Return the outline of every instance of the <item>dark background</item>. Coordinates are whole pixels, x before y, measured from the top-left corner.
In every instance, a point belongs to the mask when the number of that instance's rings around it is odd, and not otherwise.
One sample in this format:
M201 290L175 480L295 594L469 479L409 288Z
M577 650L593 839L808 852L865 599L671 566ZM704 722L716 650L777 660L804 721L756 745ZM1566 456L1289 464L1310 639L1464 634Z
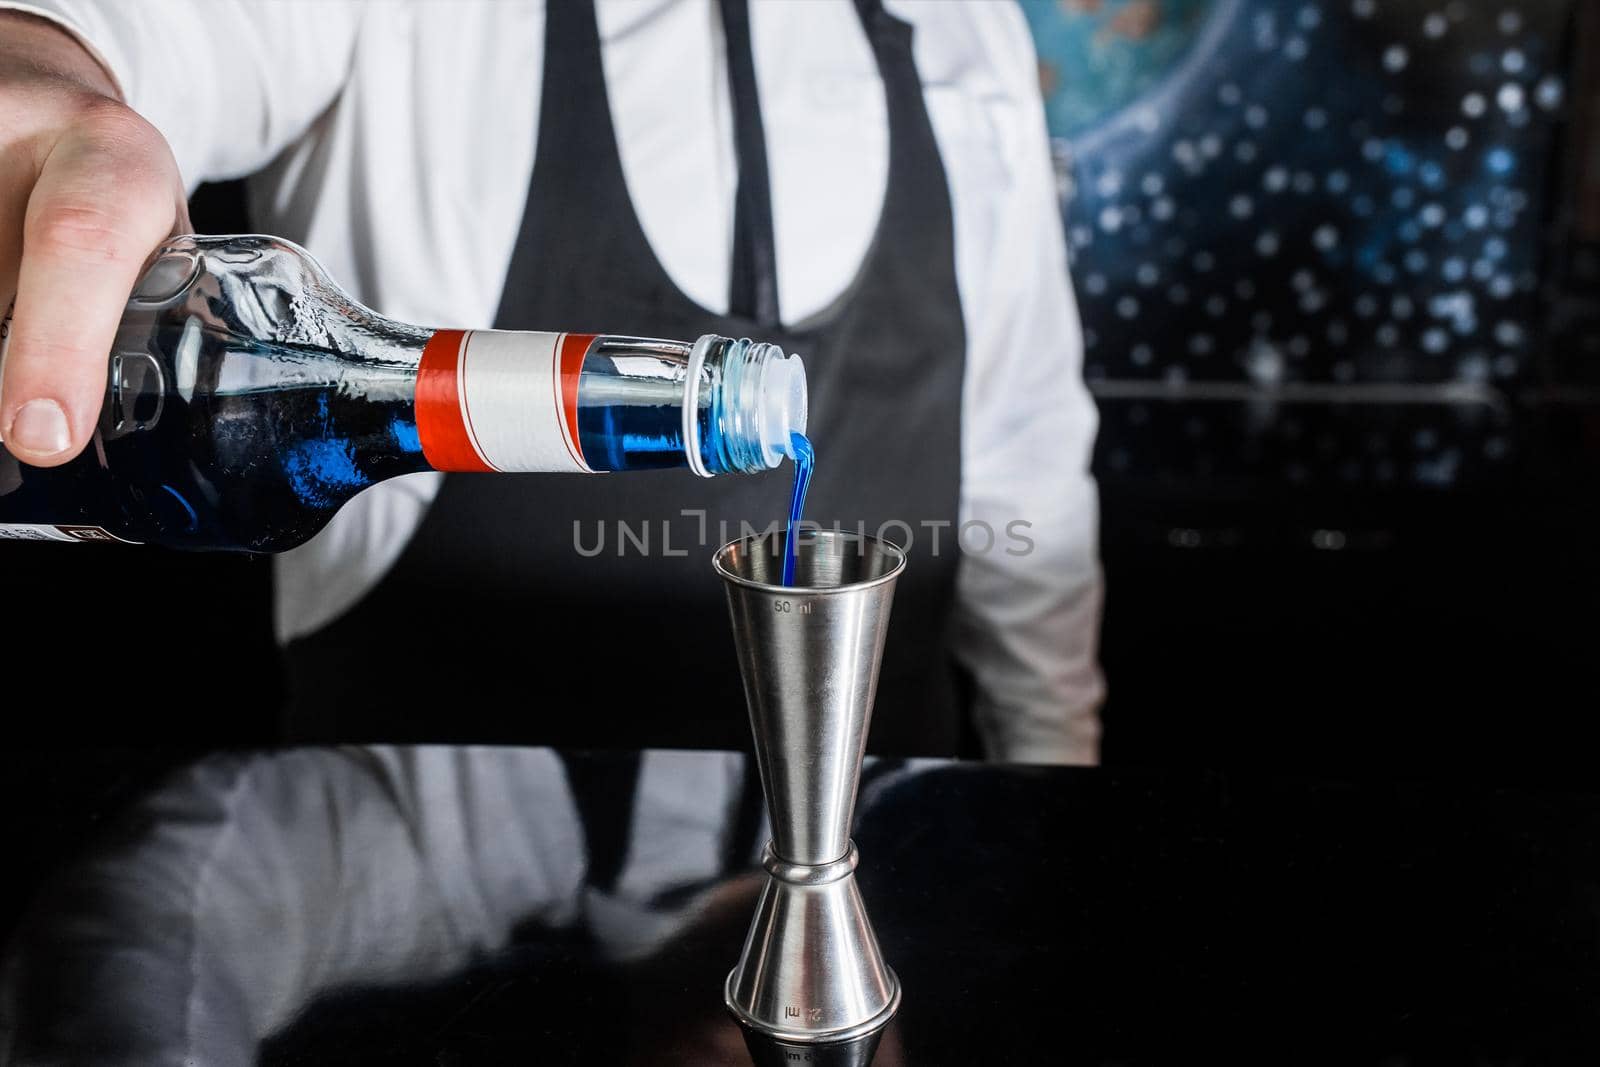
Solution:
M1450 778L1587 787L1595 781L1599 567L1594 555L1600 461L1600 269L1600 84L1596 80L1597 6L1556 0L1515 4L1213 2L1157 6L1195 20L1196 45L1135 106L1058 140L1074 274L1086 326L1086 375L1103 413L1096 465L1102 489L1108 594L1104 657L1110 684L1106 754L1109 762L1228 765L1343 776ZM1107 30L1135 3L1103 5Z
M1107 763L1259 768L1342 777L1448 778L1590 787L1600 702L1595 668L1600 569L1593 556L1600 498L1600 166L1595 165L1595 16L1581 3L1524 3L1512 33L1492 5L1474 5L1437 41L1422 30L1429 3L1385 3L1378 18L1355 18L1346 4L1324 4L1314 32L1286 22L1294 4L1236 3L1242 29L1190 71L1151 131L1137 115L1063 143L1064 208L1087 337L1086 372L1103 414L1096 460L1103 506ZM213 747L294 740L278 713L283 688L270 637L270 560L89 546L0 544L10 634L0 655L14 668L6 702L12 744ZM241 185L204 187L192 207L201 232L251 230ZM1447 147L1466 95L1489 93L1466 151ZM1143 178L1154 172L1178 209L1158 225ZM539 727L520 714L495 741L539 742ZM1498 106L1499 86L1526 85L1526 117ZM1309 62L1282 58L1294 32L1310 41ZM1406 68L1390 72L1383 59L1397 42L1409 49ZM1552 76L1563 89L1553 107L1533 102ZM1272 103L1264 126L1246 114L1253 99ZM1240 189L1252 197L1244 218L1226 207ZM1279 17L1267 49L1260 30L1263 12ZM1524 58L1514 78L1502 68L1511 49ZM1118 306L1129 295L1144 303L1131 320Z

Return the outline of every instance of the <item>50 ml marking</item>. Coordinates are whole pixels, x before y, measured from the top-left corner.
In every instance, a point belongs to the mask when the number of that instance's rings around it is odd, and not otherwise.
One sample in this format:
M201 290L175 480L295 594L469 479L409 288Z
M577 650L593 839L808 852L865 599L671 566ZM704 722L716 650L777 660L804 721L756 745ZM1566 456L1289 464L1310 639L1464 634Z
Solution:
M801 602L795 603L788 600L773 600L775 613L790 613L804 615L812 614L812 606L810 602Z

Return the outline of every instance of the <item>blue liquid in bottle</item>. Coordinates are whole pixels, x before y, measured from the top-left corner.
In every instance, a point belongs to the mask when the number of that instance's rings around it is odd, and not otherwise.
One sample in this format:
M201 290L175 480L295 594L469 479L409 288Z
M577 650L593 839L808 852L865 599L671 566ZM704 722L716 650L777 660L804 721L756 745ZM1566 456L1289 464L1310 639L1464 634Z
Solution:
M788 587L794 585L797 556L799 525L802 518L805 499L814 468L815 458L812 444L804 434L791 433L791 444L795 467L795 476L786 536L786 546L781 585Z

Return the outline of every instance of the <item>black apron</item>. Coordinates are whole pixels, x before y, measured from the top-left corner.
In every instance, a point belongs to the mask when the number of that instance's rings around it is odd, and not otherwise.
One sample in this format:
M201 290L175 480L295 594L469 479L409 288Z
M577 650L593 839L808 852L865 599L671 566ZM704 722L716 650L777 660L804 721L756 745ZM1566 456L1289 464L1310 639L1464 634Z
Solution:
M898 585L870 740L872 752L954 755L963 735L946 647L955 585L964 335L954 268L951 204L912 53L911 29L872 0L856 4L887 94L890 151L887 190L874 240L855 280L828 311L798 326L780 325L766 162L744 0L722 0L740 164L729 315L712 314L681 293L654 255L629 200L611 119L593 6L578 1L548 4L539 140L531 188L494 327L693 339L708 332L772 342L804 358L810 393L809 431L818 457L806 518L912 542L909 563ZM786 515L793 467L768 473L699 478L686 471L583 475L451 474L394 569L344 617L287 647L292 731L301 740L485 740L579 747L748 747L748 727L722 586L709 564L712 551L747 525L762 529Z

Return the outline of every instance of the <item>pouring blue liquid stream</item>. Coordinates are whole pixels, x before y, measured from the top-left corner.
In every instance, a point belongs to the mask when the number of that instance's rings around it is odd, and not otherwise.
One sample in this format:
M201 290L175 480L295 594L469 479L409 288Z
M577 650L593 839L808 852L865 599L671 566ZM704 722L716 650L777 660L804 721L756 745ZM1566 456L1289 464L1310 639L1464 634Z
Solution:
M795 433L790 435L795 468L795 476L787 529L785 555L782 574L782 585L788 587L794 585L797 556L799 526L803 513L804 503L814 466L815 456L811 442L803 434Z

